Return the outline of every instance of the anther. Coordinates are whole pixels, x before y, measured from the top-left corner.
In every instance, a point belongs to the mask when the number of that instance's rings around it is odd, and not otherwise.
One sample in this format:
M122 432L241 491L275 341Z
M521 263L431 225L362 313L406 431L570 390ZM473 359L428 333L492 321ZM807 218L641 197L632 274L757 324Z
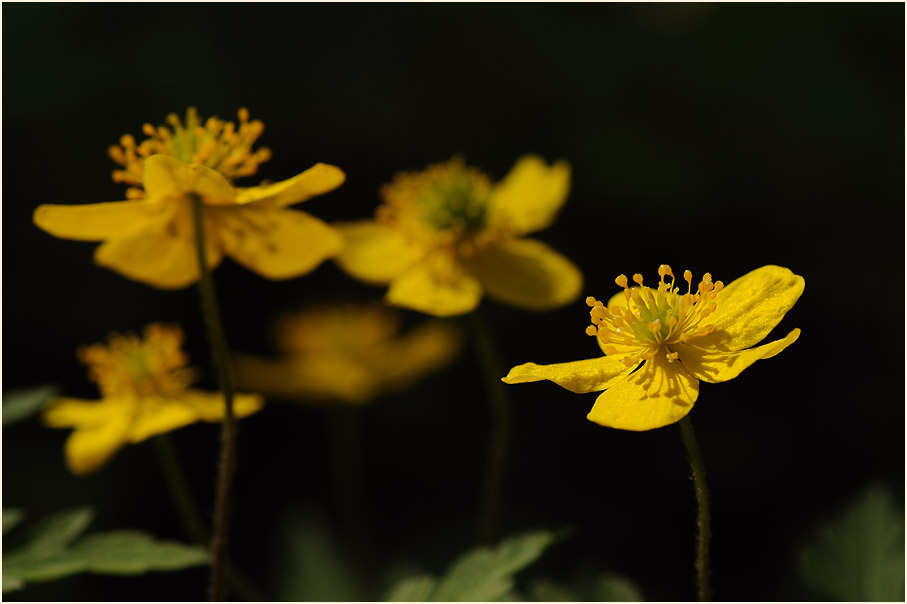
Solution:
M586 327L585 333L590 336L595 336L599 333L595 325L590 325Z
M585 300L586 304L590 307L594 307L595 306L597 301L594 297L590 296L588 296Z
M619 286L626 290L628 286L628 281L626 276L622 274L615 278L615 283Z
M674 361L678 359L679 357L679 353L677 352L671 352L673 353L668 353L666 356L669 363Z
M688 270L685 270L683 274L684 279L688 284L688 295L691 291L692 287L692 272Z
M643 287L643 277L641 274L637 273L633 275L633 281L637 283L640 287Z

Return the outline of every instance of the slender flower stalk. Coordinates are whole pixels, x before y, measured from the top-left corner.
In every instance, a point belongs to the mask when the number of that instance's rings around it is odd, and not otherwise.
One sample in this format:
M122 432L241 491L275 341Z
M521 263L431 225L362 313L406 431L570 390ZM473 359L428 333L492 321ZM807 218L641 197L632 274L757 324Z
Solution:
M220 391L224 394L225 411L221 435L221 449L215 502L213 535L211 545L212 562L209 584L209 601L224 601L225 573L228 540L230 495L235 464L237 426L233 406L233 388L229 365L228 350L219 311L214 283L206 260L205 237L201 196L195 195L191 197L196 249L200 274L199 289L201 308L207 330Z
M696 564L698 592L699 601L706 602L711 600L711 590L709 578L710 571L709 564L710 518L709 495L705 477L705 470L698 444L689 416L686 416L679 422L694 478L698 511L698 525L699 533L697 547L697 560Z
M486 386L486 393L491 413L491 430L489 439L481 508L479 519L479 536L481 543L491 546L496 543L508 446L510 438L510 404L502 382L499 378L501 367L498 353L481 311L478 307L470 316L474 342L483 370Z

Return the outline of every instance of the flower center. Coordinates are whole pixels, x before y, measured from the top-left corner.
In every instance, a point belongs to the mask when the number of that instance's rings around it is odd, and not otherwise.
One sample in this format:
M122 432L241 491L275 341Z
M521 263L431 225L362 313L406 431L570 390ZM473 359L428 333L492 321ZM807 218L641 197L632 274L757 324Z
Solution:
M384 203L377 211L377 220L389 227L400 230L408 237L433 246L448 247L463 255L470 255L477 246L485 245L491 237L486 221L488 203L493 185L489 178L479 170L466 166L462 158L454 158L448 162L432 165L422 172L397 174L392 183L382 186L381 193Z
M714 324L703 324L707 317L716 310L717 305L714 299L724 286L721 280L713 283L710 273L705 273L697 288L696 293L692 293L692 273L687 269L682 275L688 286L687 293L681 294L670 266L662 264L658 270L660 280L656 288L644 287L642 274L633 274L633 280L637 285L631 288L625 275L618 276L614 281L624 289L625 306L614 302L608 307L591 296L585 300L589 306L592 323L586 330L586 334L598 337L606 354L630 353L622 360L629 366L643 360L651 359L660 351L665 351L667 359L670 363L678 358L678 353L671 350L671 344L678 342L684 343L692 337L705 335L714 331ZM670 277L670 283L665 282L665 276Z
M144 159L155 154L169 155L185 163L200 164L220 172L229 180L254 174L260 164L271 158L270 149L262 148L252 151L252 147L265 128L260 120L249 121L249 112L244 107L238 111L239 126L212 116L203 122L193 106L187 110L184 123L176 114L169 114L166 120L170 127L164 126L155 127L147 123L143 127L143 132L148 138L137 144L134 136L127 134L120 138L119 145L113 145L108 149L111 160L124 167L113 171L112 177L115 182L123 182L134 185L127 190L127 197L132 199L144 196L143 183Z
M156 395L167 396L184 391L192 381L192 371L185 366L189 360L180 349L184 335L178 327L154 324L146 327L144 340L132 334L110 334L107 345L97 344L81 348L78 352L79 360L89 367L89 377L97 383L104 397L132 396L140 398Z

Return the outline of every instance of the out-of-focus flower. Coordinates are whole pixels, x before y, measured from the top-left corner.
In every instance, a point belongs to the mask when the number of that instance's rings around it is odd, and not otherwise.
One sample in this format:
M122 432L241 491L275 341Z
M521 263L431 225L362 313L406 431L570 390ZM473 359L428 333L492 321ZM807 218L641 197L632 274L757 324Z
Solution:
M51 427L76 428L67 440L64 449L67 465L74 474L83 475L93 472L106 463L126 444L140 442L152 436L170 431L198 421L218 422L223 419L225 408L223 394L205 392L189 388L194 379L194 372L186 366L188 359L181 349L184 334L179 327L159 324L146 326L143 340L132 334L110 334L107 344L96 344L78 349L78 359L89 367L89 378L98 384L102 399L94 401L69 398L56 398L49 402L43 413L44 424ZM261 409L263 402L261 396L252 394L235 394L234 410L237 417L245 417Z
M403 389L422 376L440 369L451 362L460 351L462 340L460 332L448 323L437 320L426 322L400 334L400 313L381 305L330 304L284 315L276 322L274 332L281 358L275 360L234 353L233 358L237 385L268 395L316 403L332 403L363 404L382 394Z
M547 310L567 304L579 295L583 276L572 262L540 241L523 236L551 225L571 186L569 165L564 160L549 166L538 156L528 155L521 158L505 179L495 185L482 171L466 166L461 158L428 167L424 172L399 174L380 190L384 203L376 212L376 219L338 225L347 242L336 262L353 277L377 285L389 284L386 302L438 316L459 315L475 309L484 293L502 303L531 310Z
M263 130L261 121L248 122L248 110L239 111L240 126L209 117L203 127L194 109L188 110L185 126L174 114L167 118L173 129L145 125L144 132L150 137L138 144L129 134L121 138L120 145L111 147L110 155L124 167L113 172L114 181L130 184L126 201L79 205L39 205L34 214L34 224L55 236L67 239L105 242L95 250L94 261L127 277L158 288L171 289L186 287L199 279L192 208L193 198L202 202L207 264L213 268L220 263L223 253L266 278L285 279L305 274L339 251L343 240L334 229L307 213L286 207L332 190L342 184L346 175L337 167L320 163L288 180L255 187L234 187L232 179L254 174L259 164L271 155L265 148L253 152L250 147Z
M693 294L691 271L685 271L683 276L688 285L688 292L681 295L670 266L662 264L659 268L660 282L655 289L644 286L641 274L632 276L637 287L629 287L626 275L617 276L616 283L624 289L605 305L591 297L587 298L593 323L585 332L595 337L605 357L551 365L525 364L512 368L503 381L509 384L550 380L575 393L602 391L588 417L591 421L613 428L640 431L653 429L679 421L690 411L698 396L700 380L711 383L723 382L734 378L756 361L773 357L798 339L801 330L795 329L782 339L752 348L776 326L799 298L805 287L805 280L786 268L770 265L754 270L724 287L721 281L714 283L707 272Z

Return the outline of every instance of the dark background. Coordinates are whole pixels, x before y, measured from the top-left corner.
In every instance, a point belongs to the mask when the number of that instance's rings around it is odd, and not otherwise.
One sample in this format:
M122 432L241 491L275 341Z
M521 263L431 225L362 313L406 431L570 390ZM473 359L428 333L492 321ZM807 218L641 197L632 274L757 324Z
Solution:
M194 288L161 292L92 265L93 244L55 239L32 226L31 213L40 203L87 203L123 199L123 186L112 182L106 148L123 134L195 104L202 115L233 119L242 105L268 126L261 142L275 152L258 176L279 181L319 161L337 164L349 175L344 186L304 207L328 221L372 216L379 186L401 169L417 169L459 153L497 179L526 151L572 162L574 187L556 225L537 235L577 262L585 276L584 294L606 299L615 291L613 276L640 272L652 281L660 263L729 281L765 263L787 266L807 280L805 294L776 331L804 330L797 344L725 385L703 385L693 416L713 493L713 584L718 599L781 600L816 597L799 585L792 561L797 546L819 521L869 484L886 484L904 501L903 255L904 183L904 8L902 4L564 5L319 5L109 5L5 4L3 12L3 389L55 382L69 395L93 398L97 393L73 355L76 347L161 319L183 324L194 364L206 368L208 356ZM474 528L489 420L477 359L470 347L450 371L430 377L404 396L379 400L355 414L365 479L359 486L370 529L358 532L332 498L329 419L323 410L275 403L243 423L233 545L236 561L272 599L294 561L280 555L286 517L301 508L321 509L327 529L358 546L363 574L373 578L368 600L382 597L380 573L392 560L409 559L434 573L475 543ZM547 383L508 387L514 410L514 438L505 489L503 531L573 526L573 536L552 548L528 574L566 580L581 568L616 571L637 582L648 599L692 599L696 503L677 426L637 434L606 429L584 420L594 400ZM99 511L92 529L139 528L183 540L150 443L127 447L96 475L77 479L62 466L64 433L32 421L3 431L3 507L24 507L32 518L84 503ZM236 350L268 352L267 327L277 312L316 300L379 299L383 291L350 280L330 262L297 281L270 282L227 261L215 273L229 339ZM584 333L589 311L581 299L555 312L538 315L483 302L505 365L590 359L598 350ZM204 569L138 578L80 576L8 595L28 599L203 599ZM173 433L199 502L211 508L218 428L206 423Z

